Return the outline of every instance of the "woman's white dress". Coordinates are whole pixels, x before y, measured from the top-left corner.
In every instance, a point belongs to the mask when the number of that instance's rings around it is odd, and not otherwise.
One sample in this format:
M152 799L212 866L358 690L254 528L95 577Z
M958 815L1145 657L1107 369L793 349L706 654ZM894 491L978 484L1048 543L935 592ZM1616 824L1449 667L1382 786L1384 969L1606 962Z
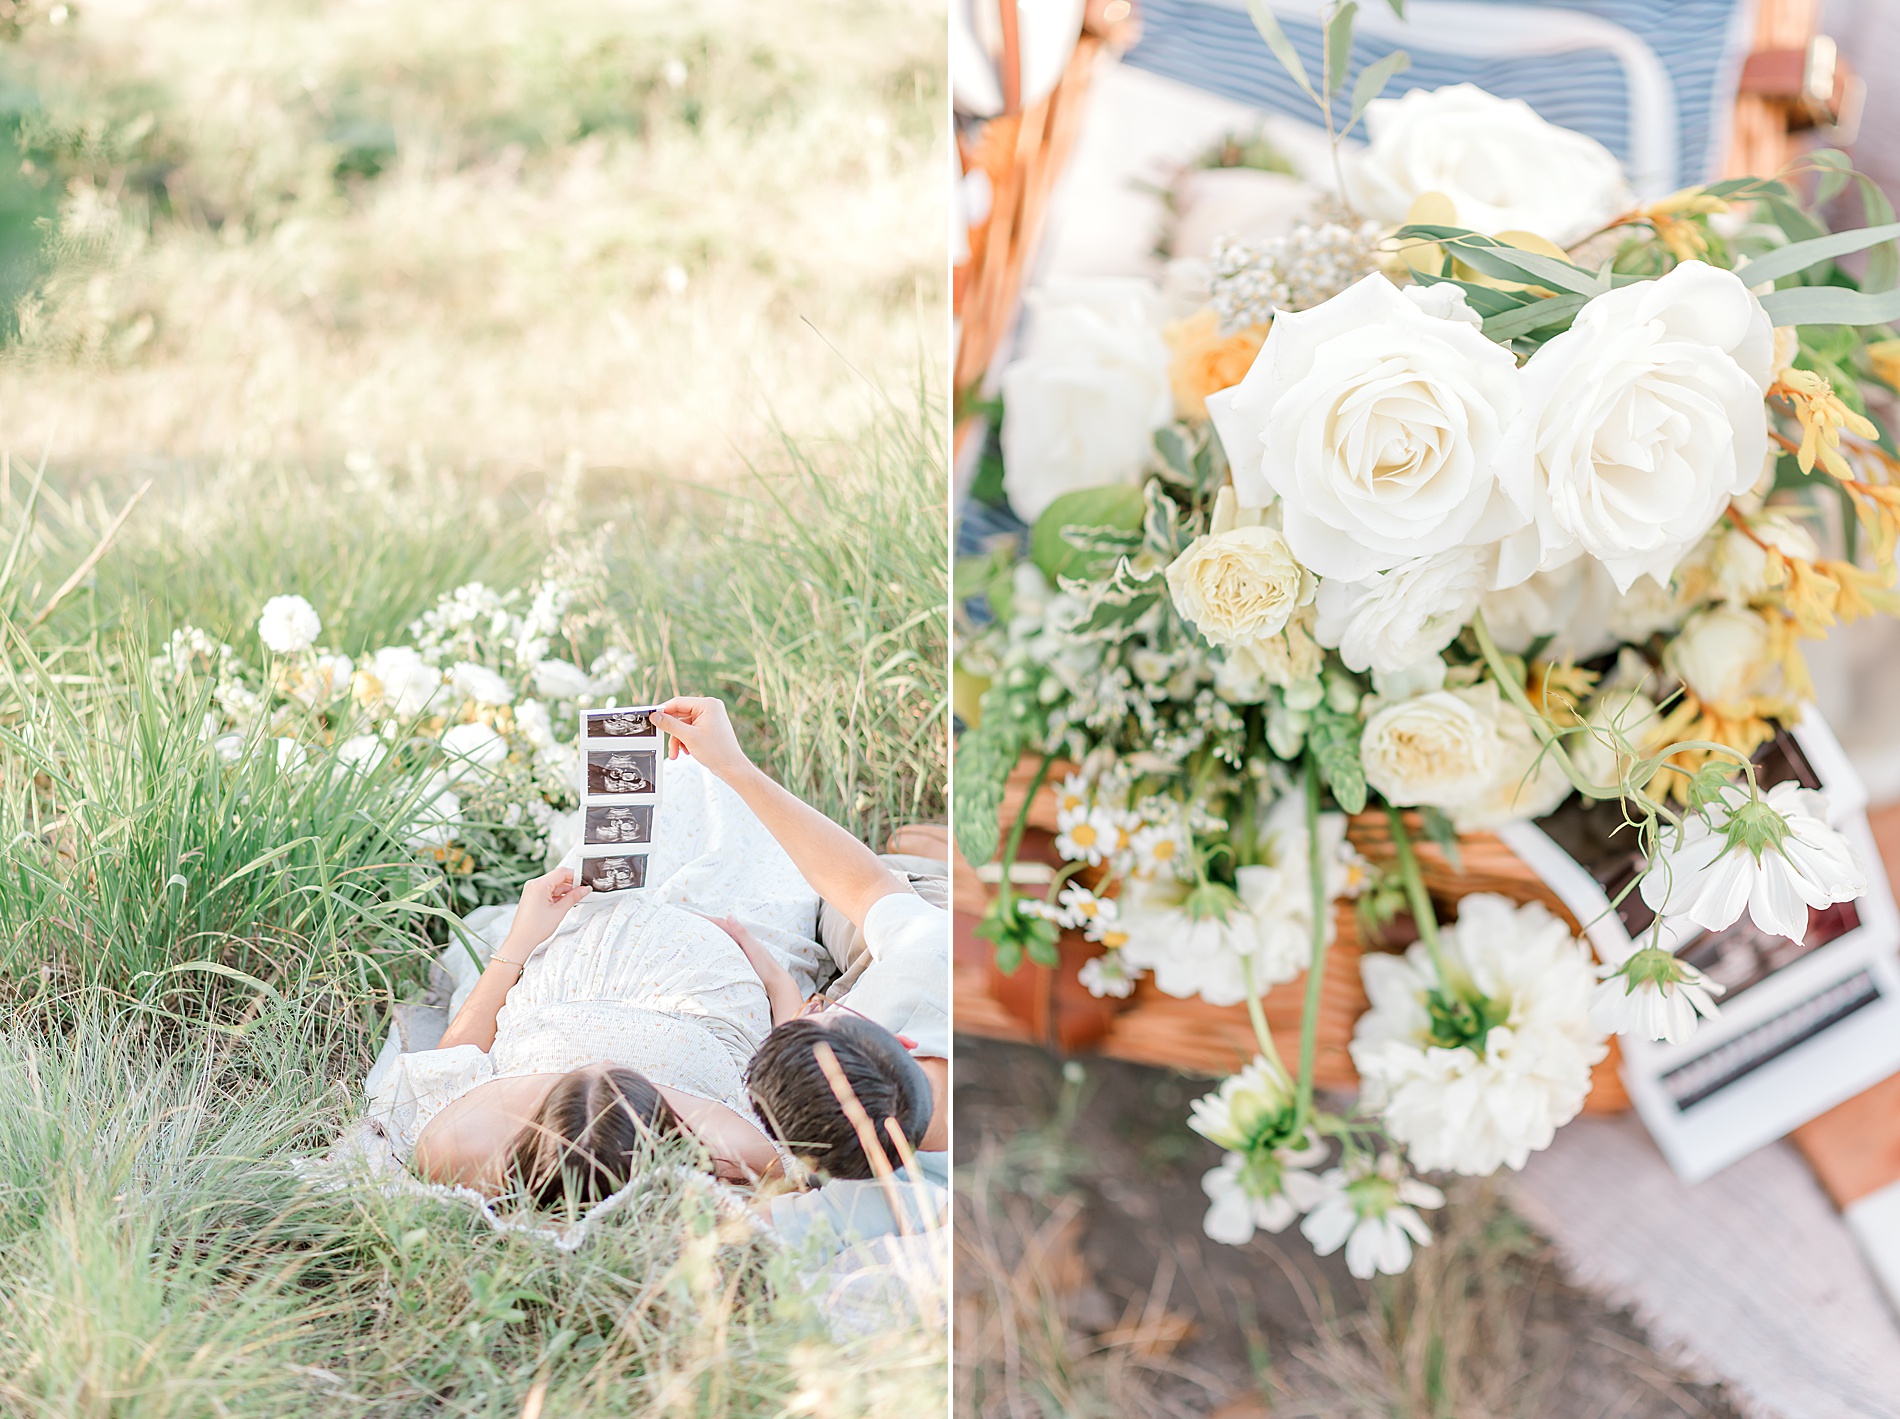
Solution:
M817 898L786 855L735 793L684 756L666 763L661 804L655 818L647 888L595 896L572 910L554 935L531 956L498 1016L495 1042L487 1053L472 1045L400 1054L370 1075L371 1116L406 1162L422 1128L449 1102L488 1080L609 1063L631 1067L660 1084L752 1114L743 1087L744 1068L772 1023L763 986L736 941L702 914L735 918L767 946L808 994L828 957L816 939ZM476 912L468 919L483 959L504 939L515 908L509 907ZM443 957L459 985L453 1005L458 1009L480 972L458 944ZM578 849L563 864L577 866Z

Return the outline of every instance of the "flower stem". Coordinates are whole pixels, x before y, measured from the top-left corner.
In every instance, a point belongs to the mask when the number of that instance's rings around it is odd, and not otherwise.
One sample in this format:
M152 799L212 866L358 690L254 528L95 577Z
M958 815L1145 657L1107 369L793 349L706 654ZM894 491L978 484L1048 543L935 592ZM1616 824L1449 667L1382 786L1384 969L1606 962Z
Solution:
M1000 910L1006 914L1015 897L1012 880L1013 872L1029 817L1031 804L1042 786L1054 762L1053 754L1045 754L1032 780L1022 806L1006 841L1001 860L1001 876L999 886Z
M1312 898L1312 946L1303 1005L1294 1139L1303 1138L1312 1110L1318 1022L1327 947L1328 905L1320 840L1320 786L1317 759L1309 752L1305 757L1305 811L1309 880Z
M1442 987L1448 991L1453 988L1442 953L1435 912L1424 883L1400 809L1388 804L1386 809L1402 882L1406 892L1420 939L1427 947Z
M1265 1018L1260 992L1255 985L1252 956L1242 956L1243 977L1246 987L1246 1002L1251 1023L1262 1055L1284 1083L1291 1087L1293 1082L1278 1052Z

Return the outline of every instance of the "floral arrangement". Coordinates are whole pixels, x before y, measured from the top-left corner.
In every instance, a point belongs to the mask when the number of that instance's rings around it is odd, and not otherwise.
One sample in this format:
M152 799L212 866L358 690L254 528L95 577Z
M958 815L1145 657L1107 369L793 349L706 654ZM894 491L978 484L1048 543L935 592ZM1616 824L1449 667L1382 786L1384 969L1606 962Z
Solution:
M579 708L612 704L631 687L636 665L626 651L610 647L584 667L555 653L573 647L577 570L554 567L530 587L502 593L475 582L449 592L409 627L410 642L381 648L360 661L322 645L319 611L301 594L274 595L263 607L255 629L268 657L256 667L199 627L181 626L151 663L155 681L169 687L205 686L208 706L202 731L227 761L268 752L284 772L307 772L311 746L329 746L336 762L355 772L408 775L415 812L404 831L409 847L439 863L463 907L512 898L521 884L578 839L581 765L576 743Z
M1030 531L959 567L959 669L969 694L956 759L956 834L970 862L997 855L1005 778L1027 755L1038 792L1058 762L1059 870L1041 895L1014 881L1026 812L1001 844L1001 885L980 928L1006 972L1026 959L1054 966L1059 930L1080 929L1103 950L1082 972L1096 994L1128 995L1144 974L1164 993L1250 1008L1260 1056L1195 1106L1191 1125L1229 1152L1207 1179L1209 1235L1231 1243L1294 1223L1362 1276L1405 1269L1441 1196L1412 1170L1483 1174L1521 1165L1579 1110L1612 1032L1679 1041L1717 1009L1714 984L1658 944L1664 915L1800 936L1809 911L1865 891L1865 872L1810 790L1758 784L1751 757L1811 695L1799 645L1845 620L1899 610L1900 457L1867 401L1900 382L1900 227L1879 191L1826 151L1775 177L1718 182L1639 205L1606 149L1468 85L1376 98L1406 57L1395 53L1356 76L1345 129L1366 122L1364 150L1333 148L1337 188L1287 235L1221 244L1185 303L1139 280L1051 283L1030 297L1027 337L1001 382L1000 491ZM1659 933L1624 959L1601 961L1545 908L1472 894L1440 925L1411 846L1550 812L1572 794L1615 803L1650 864L1639 885ZM1320 982L1344 897L1369 934L1409 911L1417 943L1361 960L1369 1002L1350 1049L1364 1088L1350 1112L1320 1108L1312 1088ZM1325 74L1311 77L1261 6L1255 22L1332 128L1348 75L1353 5L1328 6ZM1299 1058L1283 1061L1266 1026L1260 996L1306 973ZM1347 816L1372 809L1388 819L1394 859L1375 868L1346 842ZM1854 183L1869 225L1830 235L1813 211ZM1836 262L1868 252L1859 281Z

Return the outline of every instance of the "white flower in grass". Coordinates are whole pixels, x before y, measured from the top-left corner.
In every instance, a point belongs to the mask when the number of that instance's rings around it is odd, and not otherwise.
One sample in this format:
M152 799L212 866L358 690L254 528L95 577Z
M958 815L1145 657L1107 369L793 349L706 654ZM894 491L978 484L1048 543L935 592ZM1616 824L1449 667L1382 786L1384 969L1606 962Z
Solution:
M293 738L280 736L273 740L276 766L281 773L292 774L299 772L307 765L309 756L304 746Z
M397 717L405 719L417 717L443 698L444 684L440 670L426 663L415 649L405 646L392 646L379 650L371 657L366 669L366 679L358 679L367 698L382 705Z
M1249 1159L1238 1152L1226 1152L1219 1167L1204 1174L1201 1187L1211 1202L1203 1222L1204 1234L1218 1243L1239 1246L1249 1243L1257 1230L1281 1233L1302 1213L1326 1196L1326 1187L1307 1169L1311 1164L1298 1165L1282 1160L1276 1188L1262 1196L1258 1190L1263 1185L1250 1177ZM1316 1149L1316 1160L1324 1160L1324 1147Z
M335 750L334 761L342 771L361 771L365 773L373 772L386 758L389 752L387 744L378 736L370 734L359 734L343 741Z
M1435 318L1405 298L1385 276L1374 273L1312 310L1276 316L1265 345L1241 385L1209 396L1208 407L1231 463L1234 487L1243 506L1261 507L1278 500L1285 539L1299 563L1321 576L1356 581L1422 557L1489 543L1525 525L1531 504L1515 505L1500 486L1492 464L1521 400L1515 357L1462 320Z
M533 665L532 678L537 692L553 700L575 700L588 694L592 684L591 677L577 665L563 659L544 659Z
M1498 474L1517 503L1534 511L1535 523L1502 546L1497 585L1507 586L1583 552L1601 561L1622 592L1643 575L1663 584L1735 497L1749 491L1760 475L1769 438L1763 395L1772 381L1772 325L1759 303L1736 274L1690 260L1655 281L1640 281L1591 298L1569 330L1547 341L1523 367L1524 410L1500 453Z
M440 746L453 759L448 770L451 782L461 782L479 774L490 772L506 760L509 752L506 739L490 725L478 721L451 726L440 736Z
M293 594L272 597L265 603L257 625L258 635L267 648L279 655L299 654L312 648L322 628L321 620L311 603L302 596Z
M1729 785L1706 815L1691 816L1674 842L1667 843L1641 884L1643 900L1661 916L1685 916L1710 932L1728 928L1746 911L1760 930L1799 941L1807 930L1809 910L1855 899L1867 890L1868 878L1847 838L1827 824L1825 796L1794 783L1780 783L1752 801L1745 789Z
M594 660L590 668L587 694L598 701L630 684L633 674L639 669L639 663L632 653L617 647L610 647Z
M1127 998L1134 992L1136 982L1124 967L1118 953L1112 951L1109 955L1088 959L1078 971L1078 981L1095 997Z
M1353 204L1382 223L1404 222L1418 197L1433 192L1450 199L1456 224L1487 233L1527 231L1567 246L1605 224L1634 202L1617 158L1595 138L1549 123L1523 100L1499 98L1468 82L1430 90L1414 89L1395 99L1375 99L1366 110L1368 145L1346 170Z
M234 764L240 761L244 756L245 739L243 735L238 733L224 733L213 740L213 749L224 762Z
M1356 1025L1351 1053L1373 1107L1380 1109L1388 1133L1420 1168L1486 1176L1502 1166L1522 1168L1531 1152L1548 1147L1557 1129L1577 1114L1589 1090L1591 1066L1607 1052L1603 1036L1589 1018L1595 977L1587 950L1571 936L1568 926L1537 902L1518 906L1500 896L1476 893L1460 900L1458 921L1440 930L1440 949L1453 979L1442 981L1425 945L1416 943L1403 956L1368 954L1360 964L1371 1007Z
M1096 807L1076 816L1059 833L1055 841L1056 850L1065 860L1086 862L1092 865L1098 865L1117 850L1123 834L1114 814L1106 808Z
M1323 580L1318 587L1314 637L1321 646L1338 649L1345 664L1354 671L1399 672L1441 651L1455 639L1476 610L1490 574L1490 560L1484 548L1459 548L1432 556L1416 558L1361 581Z
M511 704L516 693L503 676L487 667L474 662L462 661L455 664L449 672L449 683L452 689L463 698L482 705L499 706Z
M446 848L451 844L462 822L461 799L450 787L447 775L438 773L425 786L407 834L407 843L412 849L425 850Z
M1441 1208L1445 1200L1442 1191L1407 1174L1395 1155L1387 1153L1375 1163L1363 1156L1347 1165L1329 1170L1318 1180L1323 1193L1309 1209L1300 1229L1320 1256L1329 1255L1344 1245L1349 1272L1364 1281L1379 1273L1397 1275L1409 1268L1415 1245L1430 1245L1432 1234L1417 1210Z
M347 692L351 685L355 669L354 661L347 655L325 652L314 656L306 673L300 676L290 688L291 697L309 707L320 707Z
M539 753L545 753L554 748L557 742L549 712L540 701L531 699L523 701L514 708L514 721L517 730L525 741Z
M1689 964L1656 947L1636 951L1619 965L1599 967L1600 982L1592 993L1591 1020L1599 1028L1614 1034L1635 1034L1647 1039L1681 1043L1692 1037L1698 1025L1698 1016L1713 1019L1720 1013L1712 997L1726 989Z

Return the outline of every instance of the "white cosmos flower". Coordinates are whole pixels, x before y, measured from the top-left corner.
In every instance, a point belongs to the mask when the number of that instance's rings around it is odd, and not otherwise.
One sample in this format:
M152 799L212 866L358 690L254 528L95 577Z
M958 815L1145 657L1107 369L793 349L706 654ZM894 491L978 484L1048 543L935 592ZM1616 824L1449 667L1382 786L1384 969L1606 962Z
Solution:
M1728 928L1746 911L1761 931L1799 941L1807 930L1809 909L1852 900L1867 891L1868 877L1847 839L1826 822L1826 797L1788 781L1769 788L1759 801L1751 801L1745 789L1730 785L1709 811L1709 818L1691 816L1677 839L1668 843L1641 883L1642 898L1660 916L1685 916L1710 932Z
M1619 965L1605 965L1597 970L1601 980L1592 993L1591 1020L1598 1028L1614 1034L1635 1034L1647 1039L1681 1043L1694 1036L1699 1016L1712 1019L1720 1014L1712 996L1726 989L1693 966L1655 947L1642 949Z
M1402 956L1369 953L1360 964L1371 1007L1356 1026L1350 1053L1373 1106L1380 1109L1388 1132L1420 1168L1486 1176L1502 1166L1522 1168L1530 1153L1548 1147L1557 1129L1577 1114L1589 1090L1591 1066L1605 1054L1606 1044L1589 1017L1595 978L1587 950L1571 936L1568 926L1537 902L1518 906L1500 896L1475 893L1460 900L1458 922L1440 929L1440 948L1453 980L1443 982L1425 945L1415 944ZM1467 1002L1461 1028L1466 1042L1450 1042L1445 1008L1453 999Z
M1300 1215L1327 1195L1326 1187L1304 1166L1279 1158L1278 1189L1265 1196L1258 1195L1248 1177L1247 1158L1238 1152L1227 1152L1219 1166L1203 1175L1202 1188L1211 1202L1203 1221L1204 1234L1217 1243L1239 1246L1249 1243L1258 1229L1280 1234ZM1317 1156L1324 1157L1323 1146Z
M257 627L260 640L272 651L280 655L292 655L312 649L323 625L312 604L301 595L276 595L265 602Z
M1397 672L1445 649L1469 621L1490 576L1490 562L1483 548L1458 548L1438 555L1416 558L1357 582L1322 579L1317 592L1314 637L1321 646L1338 649L1346 666L1355 671Z
M370 660L366 670L380 688L382 702L399 718L415 718L436 703L442 696L444 687L441 672L435 667L428 665L412 647L394 646L377 651Z
M1321 576L1356 581L1422 557L1494 541L1526 524L1531 504L1515 505L1500 486L1493 464L1522 401L1515 357L1461 320L1434 317L1403 296L1387 277L1375 272L1312 310L1281 314L1243 382L1208 399L1241 505L1256 508L1280 500L1285 538L1298 562Z
M538 693L552 700L573 700L588 694L593 682L586 671L568 661L560 659L544 659L534 664L532 672L533 682Z
M1351 164L1346 173L1354 205L1383 223L1403 222L1422 193L1440 193L1451 201L1458 225L1488 233L1526 230L1564 247L1611 221L1634 201L1616 157L1595 138L1548 123L1521 99L1501 99L1467 82L1431 90L1415 89L1396 99L1374 99L1366 113L1368 146Z
M482 705L499 706L510 704L514 698L514 690L502 676L488 667L474 662L462 661L453 665L449 673L449 684L458 695Z
M1146 280L1106 279L1053 280L1027 295L1028 335L1022 354L1004 371L1002 441L1007 499L1019 517L1031 523L1060 495L1077 490L1136 481L1151 452L1153 432L1172 418L1173 399L1158 291Z
M1406 1174L1396 1155L1387 1153L1375 1163L1363 1156L1347 1166L1330 1169L1319 1180L1321 1194L1309 1208L1301 1229L1319 1255L1329 1255L1344 1245L1349 1272L1363 1281L1379 1273L1394 1275L1404 1272L1411 1263L1414 1245L1430 1245L1432 1234L1416 1208L1436 1209L1445 1203L1442 1191Z
M459 783L479 774L491 771L505 761L509 752L506 739L490 725L477 721L452 726L443 732L439 742L442 748L453 760L448 769L450 783Z
M1593 297L1569 329L1541 346L1522 370L1523 408L1499 459L1499 475L1519 505L1534 509L1536 525L1510 537L1501 548L1497 584L1504 587L1583 552L1600 560L1623 592L1644 575L1664 584L1733 498L1748 491L1760 475L1768 439L1764 394L1772 380L1772 327L1759 302L1734 273L1690 260L1657 280L1637 282Z

